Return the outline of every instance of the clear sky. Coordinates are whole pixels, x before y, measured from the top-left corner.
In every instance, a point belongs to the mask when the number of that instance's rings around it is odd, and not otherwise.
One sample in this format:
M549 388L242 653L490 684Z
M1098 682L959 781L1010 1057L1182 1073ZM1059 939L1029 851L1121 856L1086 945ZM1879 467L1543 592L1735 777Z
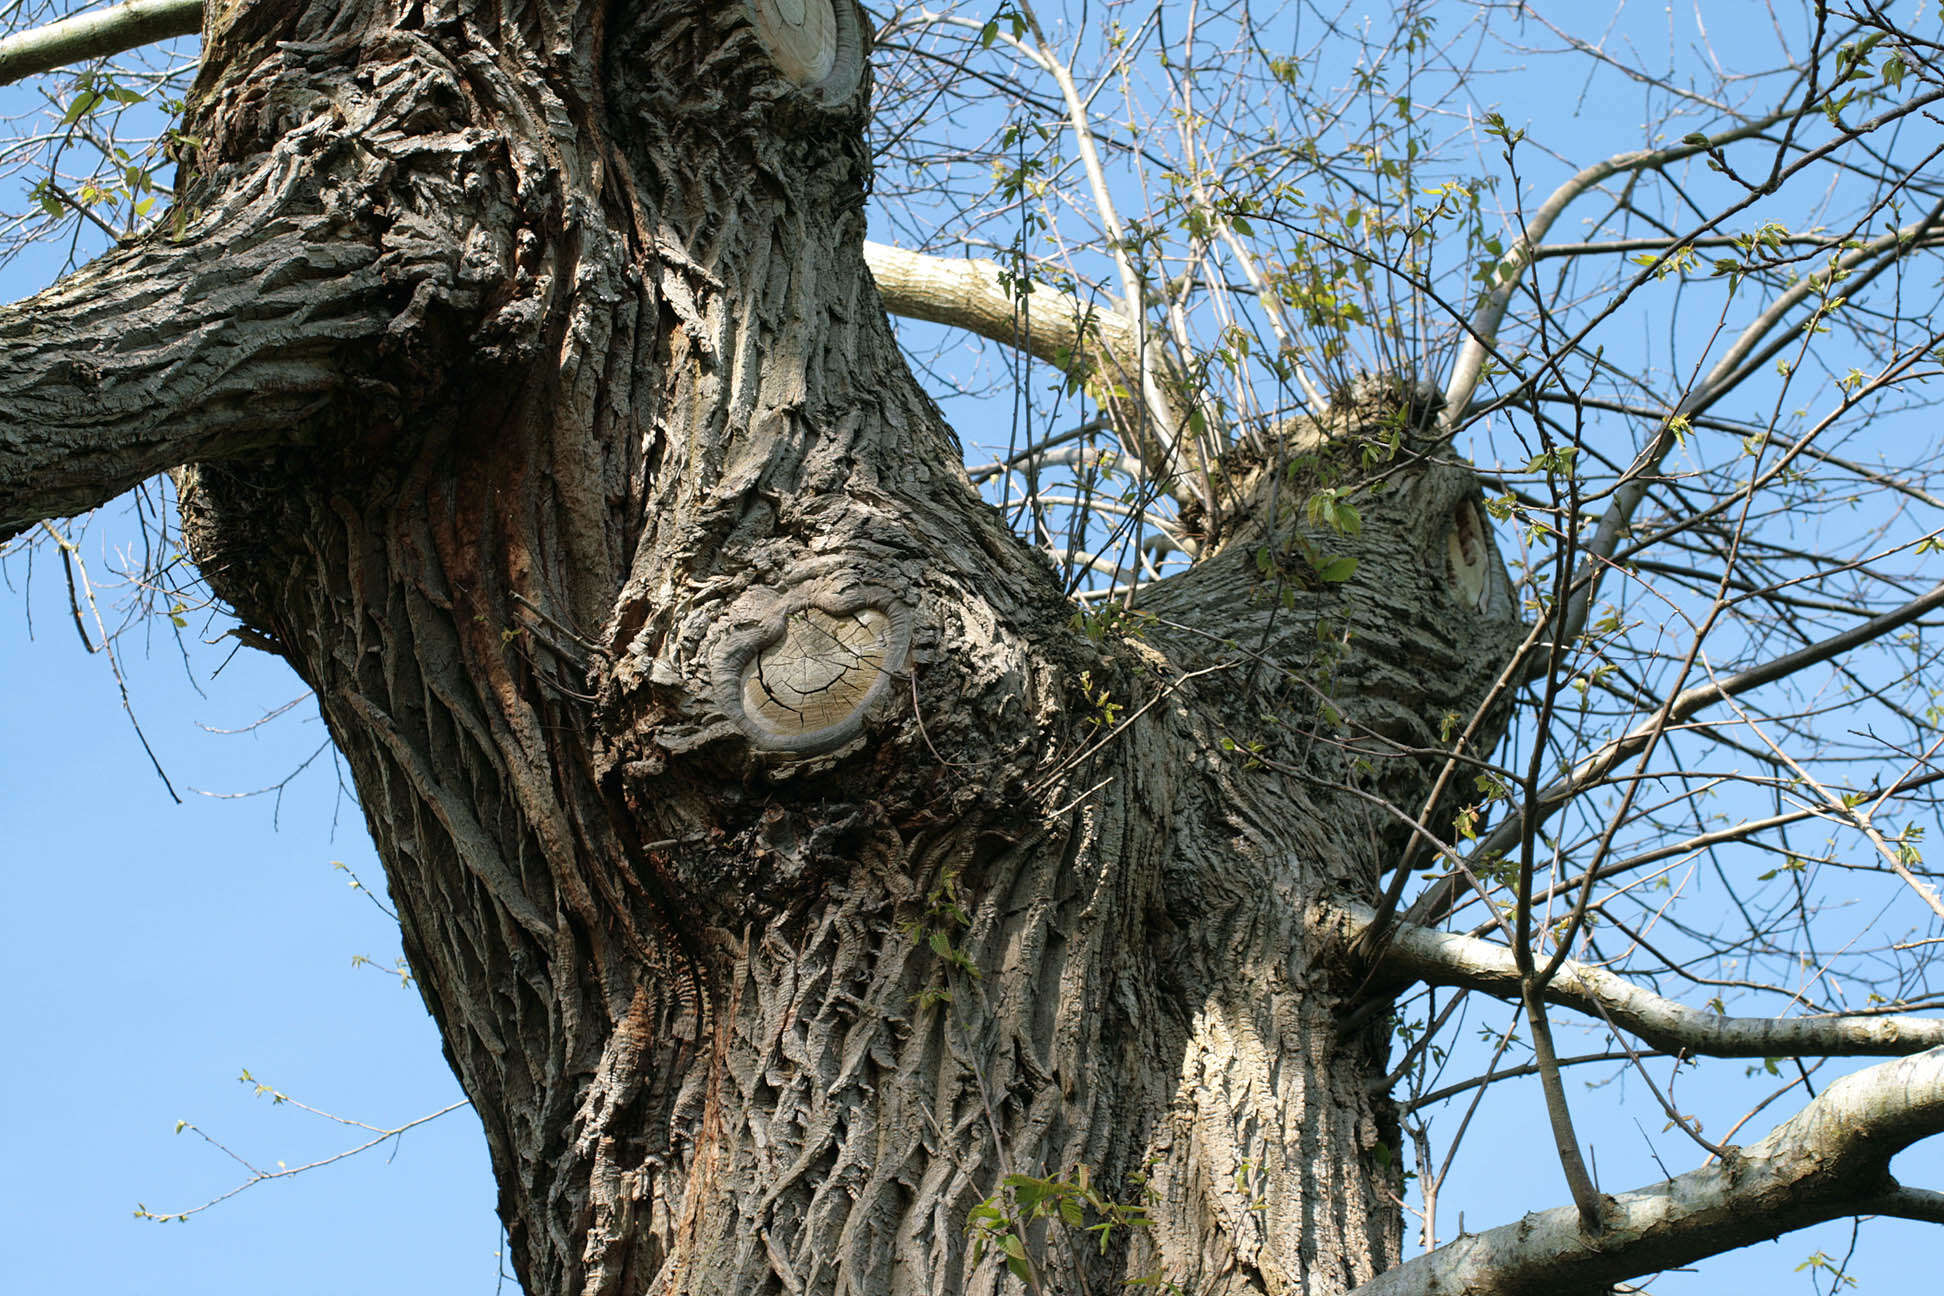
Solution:
M0 860L9 894L0 916L5 1051L0 1079L0 1285L9 1290L220 1296L361 1292L481 1296L515 1289L500 1273L493 1186L476 1120L463 1108L362 1156L252 1188L181 1224L136 1219L138 1202L159 1213L187 1210L239 1185L250 1171L176 1122L187 1120L260 1169L302 1165L359 1144L370 1135L256 1094L241 1073L342 1118L391 1129L459 1098L420 1000L389 971L399 954L394 924L332 864L346 864L383 896L379 865L308 700L260 727L258 719L301 696L301 684L278 662L218 638L228 623L196 612L185 619L186 656L166 620L129 631L118 646L141 729L182 800L174 802L136 736L107 663L78 644L56 553L11 562L0 635ZM1447 1188L1445 1232L1461 1210L1474 1231L1568 1200L1544 1131L1538 1091L1510 1085L1484 1105L1466 1171ZM1625 1078L1610 1093L1571 1085L1603 1188L1628 1188L1699 1164L1699 1153L1633 1103L1616 1117ZM1845 1253L1852 1229L1839 1223L1706 1263L1697 1276L1656 1282L1663 1295L1772 1288L1808 1292L1814 1274L1796 1268L1811 1252ZM1933 1226L1866 1223L1852 1272L1864 1292L1928 1290L1936 1280L1939 1233ZM1718 1134L1760 1088L1732 1061L1712 1065L1682 1097ZM119 504L90 526L85 545L92 576L101 581L136 534ZM1944 1139L1898 1162L1908 1182L1944 1188ZM1514 123L1541 110L1548 88L1498 84ZM35 291L46 268L22 263L0 273L0 301ZM281 794L234 797L288 780Z
M0 1070L0 1286L8 1290L227 1296L232 1293L493 1292L499 1239L491 1176L477 1122L466 1107L359 1158L256 1187L182 1224L136 1220L138 1202L157 1212L185 1210L238 1185L249 1172L176 1122L187 1119L265 1171L330 1156L370 1136L262 1097L237 1079L243 1070L312 1107L391 1129L460 1098L420 999L390 971L399 955L396 926L331 865L340 860L383 894L381 875L357 806L342 794L311 703L246 733L218 735L204 729L244 729L303 691L288 669L258 652L209 649L194 638L217 629L192 616L186 662L164 622L120 640L122 663L143 729L183 800L174 804L133 731L105 659L85 653L75 635L58 560L36 556L30 598L21 595L25 563L8 564L15 588L0 626L0 679L4 679L0 853L9 896L0 916L6 1059ZM218 799L282 781L307 760L281 798Z

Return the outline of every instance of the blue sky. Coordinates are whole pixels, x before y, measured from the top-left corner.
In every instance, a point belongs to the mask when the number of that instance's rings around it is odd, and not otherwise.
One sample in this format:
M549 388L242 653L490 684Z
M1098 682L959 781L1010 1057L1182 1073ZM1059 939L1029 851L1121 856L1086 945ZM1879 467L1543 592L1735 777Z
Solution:
M224 621L188 615L186 657L165 621L131 631L119 641L121 663L145 736L183 800L175 803L137 740L106 662L79 647L56 555L9 562L10 602L0 621L0 677L6 680L0 763L0 857L11 893L0 922L7 1064L1 1070L0 1278L9 1289L224 1296L234 1293L484 1293L513 1290L500 1276L493 1185L477 1123L464 1108L357 1158L253 1188L179 1225L135 1219L137 1203L162 1212L189 1209L238 1185L249 1172L177 1122L187 1120L257 1166L302 1165L363 1141L360 1132L256 1094L240 1072L336 1115L389 1129L441 1108L459 1097L419 998L387 971L399 956L394 925L332 865L341 861L383 894L378 865L307 701L261 727L254 723L303 691L286 667L220 639ZM1462 1175L1447 1187L1444 1226L1487 1227L1566 1200L1532 1085L1510 1085L1486 1101ZM1628 1188L1699 1163L1697 1151L1647 1118L1624 1078L1605 1091L1570 1087L1604 1188ZM1815 1250L1842 1256L1851 1228L1839 1223L1706 1263L1697 1276L1657 1281L1660 1294L1811 1287L1796 1267ZM1864 1291L1920 1289L1935 1277L1936 1228L1873 1221L1849 1270ZM1682 1095L1717 1134L1761 1089L1737 1061L1708 1066ZM113 548L136 541L124 507L113 506L86 531L86 557L97 580L117 565ZM1495 89L1515 123L1581 88L1501 82ZM1944 1147L1937 1139L1898 1162L1908 1182L1944 1187ZM0 301L34 291L47 269L18 264L0 273ZM1589 147L1626 146L1626 115L1588 120ZM308 761L280 795L235 796L282 781ZM977 410L952 408L966 427Z
M318 757L281 798L215 799L283 779L317 749L323 729L311 704L251 732L220 737L200 727L239 729L302 692L287 667L247 651L211 677L230 649L195 647L186 663L165 626L121 640L122 662L145 732L184 801L174 804L135 737L104 659L84 653L72 629L58 563L36 559L31 599L18 592L25 564L9 564L17 589L0 624L0 670L7 681L0 818L9 901L0 920L8 1063L1 1069L1 1268L7 1289L166 1293L492 1292L499 1241L483 1138L465 1108L360 1158L253 1189L183 1224L138 1221L133 1210L183 1211L239 1184L248 1172L175 1122L187 1119L262 1168L302 1164L361 1142L357 1132L259 1096L236 1078L244 1069L300 1101L389 1129L459 1098L425 1008L388 970L399 956L395 925L331 865L341 860L383 893L379 870L356 805L339 794L330 754Z

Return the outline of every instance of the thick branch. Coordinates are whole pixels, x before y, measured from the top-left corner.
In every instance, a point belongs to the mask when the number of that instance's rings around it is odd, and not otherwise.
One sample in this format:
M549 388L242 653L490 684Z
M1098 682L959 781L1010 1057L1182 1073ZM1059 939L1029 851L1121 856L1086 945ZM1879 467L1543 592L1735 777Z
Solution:
M1845 1076L1757 1145L1726 1160L1607 1200L1604 1231L1594 1239L1583 1234L1574 1208L1559 1207L1450 1244L1358 1286L1352 1296L1514 1296L1524 1293L1600 1290L1618 1281L1680 1265L1829 1219L1879 1212L1925 1216L1938 1194L1901 1189L1888 1174L1889 1159L1912 1142L1944 1130L1944 1049L1934 1049Z
M874 242L865 243L865 255L888 313L964 329L983 337L1022 349L1065 372L1084 376L1086 359L1132 357L1140 332L1136 322L1115 311L1036 282L1029 292L1007 283L1002 265L986 259L954 259L919 253Z
M74 62L119 53L145 44L195 33L201 28L202 0L130 0L108 9L82 14L16 34L0 41L0 86Z
M1003 277L1003 268L994 261L949 259L870 242L864 252L890 314L955 327L1010 346L1015 346L1077 378L1102 369L1108 376L1134 381L1141 372L1139 353L1144 333L1139 321L1042 284L1034 284L1028 304ZM197 32L201 26L202 0L132 0L119 6L52 23L0 40L0 85L83 59L119 53L156 41Z
M1545 1001L1604 1019L1666 1053L1729 1057L1904 1055L1944 1046L1944 1019L1913 1016L1827 1016L1784 1018L1725 1017L1664 998L1604 969L1567 959L1544 989ZM1461 986L1516 1002L1521 996L1521 975L1510 949L1485 940L1399 922L1381 958L1382 970L1433 983ZM1366 907L1345 905L1353 940L1374 916Z
M356 243L321 241L308 229L254 230L242 241L211 221L220 237L174 243L160 236L114 252L35 297L0 307L0 538L10 537L43 517L71 515L100 504L152 475L184 463L226 457L278 443L346 379L334 350L346 340L380 331L388 318L376 300L376 248Z
M157 228L30 299L0 308L0 540L41 519L85 510L163 470L356 427L367 450L400 425L399 410L442 377L430 349L453 336L472 339L466 364L516 364L535 339L553 277L516 275L508 230L516 218L514 163L493 132L454 129L471 119L440 60L428 54L396 59L393 89L379 98L341 73L308 77L301 112L191 116L187 125L205 143L185 166L175 209ZM205 75L196 92L206 112L228 92L227 76L241 97L295 71L303 53L273 49L263 61Z
M1944 1224L1944 1192L1932 1190L1899 1187L1871 1204L1874 1213L1919 1221Z
M1100 403L1116 411L1116 429L1140 460L1161 469L1170 459L1166 441L1140 426L1140 403L1112 395L1141 391L1143 373L1166 373L1154 334L1127 315L1040 283L1027 286L1008 282L1001 264L988 260L943 258L867 241L864 253L888 313L959 328L1024 351L1079 380L1096 380L1103 389ZM1176 380L1162 382L1170 427L1186 427L1188 411Z

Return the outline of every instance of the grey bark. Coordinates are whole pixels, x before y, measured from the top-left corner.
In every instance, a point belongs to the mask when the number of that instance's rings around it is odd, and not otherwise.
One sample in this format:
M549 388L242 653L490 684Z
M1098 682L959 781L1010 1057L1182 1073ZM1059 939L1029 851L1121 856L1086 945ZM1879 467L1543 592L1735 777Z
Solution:
M1368 1092L1382 1046L1336 1033L1358 972L1306 918L1314 895L1370 888L1371 847L1396 829L1289 774L1245 767L1221 746L1275 708L1315 720L1332 693L1336 728L1268 736L1286 765L1410 799L1433 716L1482 689L1505 642L1497 622L1450 636L1444 529L1472 479L1456 464L1416 464L1369 517L1359 581L1282 592L1239 542L1154 600L1145 642L1095 642L1074 631L1056 579L967 487L956 442L904 369L862 259L862 65L803 90L769 68L737 10L674 5L600 24L532 10L376 34L369 14L310 20L247 8L212 45L196 108L212 142L184 197L274 166L286 132L248 129L263 87L302 83L315 121L382 97L404 140L465 141L352 208L457 212L499 291L470 296L423 273L374 347L401 346L429 373L412 406L378 426L347 400L274 455L204 466L184 495L191 533L216 585L310 679L358 781L422 986L488 1134L520 1275L531 1291L963 1291L1014 1285L996 1263L970 1270L966 1216L1011 1173L1066 1175L1083 1163L1116 1196L1144 1171L1154 1224L1096 1258L1034 1230L1052 1282L1115 1282L1158 1266L1194 1291L1348 1288L1396 1260L1400 1235L1388 1104ZM789 670L849 626L845 664L813 682L827 696L856 687L856 716L782 732L813 686ZM1286 522L1297 500L1264 488L1257 537L1303 578ZM1322 621L1358 635L1323 682L1314 662ZM945 922L932 898L949 885L965 897L968 924ZM365 224L381 261L390 227Z
M1359 976L1305 917L1317 893L1369 887L1370 845L1395 830L1287 773L1245 769L1221 744L1279 707L1315 719L1332 692L1336 729L1268 736L1285 763L1407 797L1423 771L1382 735L1429 747L1424 720L1481 687L1503 637L1492 624L1443 642L1445 524L1472 481L1457 465L1413 466L1360 541L1365 579L1282 592L1240 543L1157 597L1145 643L1079 635L1053 575L968 488L957 444L902 365L862 258L865 83L855 59L806 89L775 73L739 10L676 5L599 15L526 7L505 12L235 7L213 33L186 129L206 144L185 166L181 204L214 211L234 193L264 195L225 235L246 248L287 227L343 243L352 300L319 384L267 454L229 443L183 483L185 523L211 581L310 681L357 780L420 982L488 1135L519 1273L530 1291L983 1290L1014 1282L994 1263L970 1272L966 1215L1011 1173L1091 1173L1118 1197L1144 1171L1154 1224L1090 1260L1035 1231L1057 1283L1162 1270L1197 1291L1350 1287L1397 1258L1396 1168L1376 1040L1339 1041L1335 1022ZM860 715L782 743L773 712L806 696L785 660L839 623L860 626L851 662L816 687L858 689ZM263 295L227 316L280 360L308 308ZM1265 489L1258 538L1304 579L1276 496ZM1322 620L1362 632L1323 686L1314 662ZM217 415L164 393L186 453ZM966 898L968 924L943 923L930 899L949 882ZM132 288L111 266L95 292L104 315ZM68 332L68 358L117 347ZM18 517L47 506L23 485ZM54 423L19 404L18 428Z
M1091 1176L1150 1215L1102 1254L1041 1224L1026 1230L1047 1288L1106 1290L1153 1271L1195 1293L1352 1290L1399 1261L1401 1168L1378 1030L1342 1030L1365 985L1332 906L1371 899L1436 771L1439 718L1476 708L1519 636L1508 581L1476 524L1474 477L1431 440L1409 439L1351 537L1310 528L1301 502L1323 473L1359 474L1360 433L1398 413L1382 400L1287 435L1316 461L1293 478L1273 452L1219 464L1228 514L1192 569L1145 594L1133 630L1078 626L1053 574L969 488L954 437L903 365L863 258L867 30L853 5L592 4L229 3L211 17L177 198L192 237L147 240L0 318L9 346L0 495L10 525L99 500L160 463L202 460L181 477L185 530L211 583L310 683L357 782L421 988L486 1132L520 1280L536 1293L980 1292L1019 1287L999 1264L970 1265L966 1218L1010 1174ZM201 263L242 268L231 297L196 282ZM1321 554L1359 559L1350 581L1319 580Z
M308 415L354 389L384 389L383 379L338 364L338 345L379 335L387 321L373 249L332 236L322 212L279 212L279 195L252 195L259 200L209 212L177 244L156 238L116 251L31 300L0 308L0 400L8 415L0 424L0 538L11 537L43 517L77 513L189 458L227 457L277 444L298 435ZM276 312L277 328L266 328L259 310Z

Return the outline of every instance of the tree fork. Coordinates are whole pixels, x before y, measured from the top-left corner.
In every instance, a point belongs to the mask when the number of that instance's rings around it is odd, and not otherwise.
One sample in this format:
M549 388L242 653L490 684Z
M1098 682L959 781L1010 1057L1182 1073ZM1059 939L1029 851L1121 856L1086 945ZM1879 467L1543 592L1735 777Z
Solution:
M183 480L184 527L212 584L309 682L356 779L420 985L487 1135L518 1273L529 1292L982 1291L1011 1283L998 1265L970 1268L966 1221L1010 1174L1092 1174L1116 1196L1141 1171L1151 1223L1095 1258L1050 1236L1048 1269L1112 1284L1156 1270L1196 1291L1349 1290L1399 1259L1399 1165L1377 1034L1344 1043L1335 1024L1357 974L1321 904L1371 898L1398 828L1373 802L1419 805L1429 786L1436 716L1478 704L1518 634L1497 556L1454 573L1452 531L1475 513L1476 480L1434 445L1384 470L1354 535L1312 522L1276 472L1250 479L1248 535L1145 595L1139 637L1081 635L1053 574L968 487L956 441L899 356L863 258L867 31L859 9L807 0L753 14L739 5L226 5L214 19L185 130L204 143L180 170L182 210L243 213L246 231L328 230L369 279L324 346L303 333L318 312L267 277L227 317L266 356L357 379L315 391L272 444L229 445ZM210 412L176 400L178 445L202 454ZM1315 555L1357 559L1350 579L1319 581ZM1354 469L1372 417L1337 428Z

